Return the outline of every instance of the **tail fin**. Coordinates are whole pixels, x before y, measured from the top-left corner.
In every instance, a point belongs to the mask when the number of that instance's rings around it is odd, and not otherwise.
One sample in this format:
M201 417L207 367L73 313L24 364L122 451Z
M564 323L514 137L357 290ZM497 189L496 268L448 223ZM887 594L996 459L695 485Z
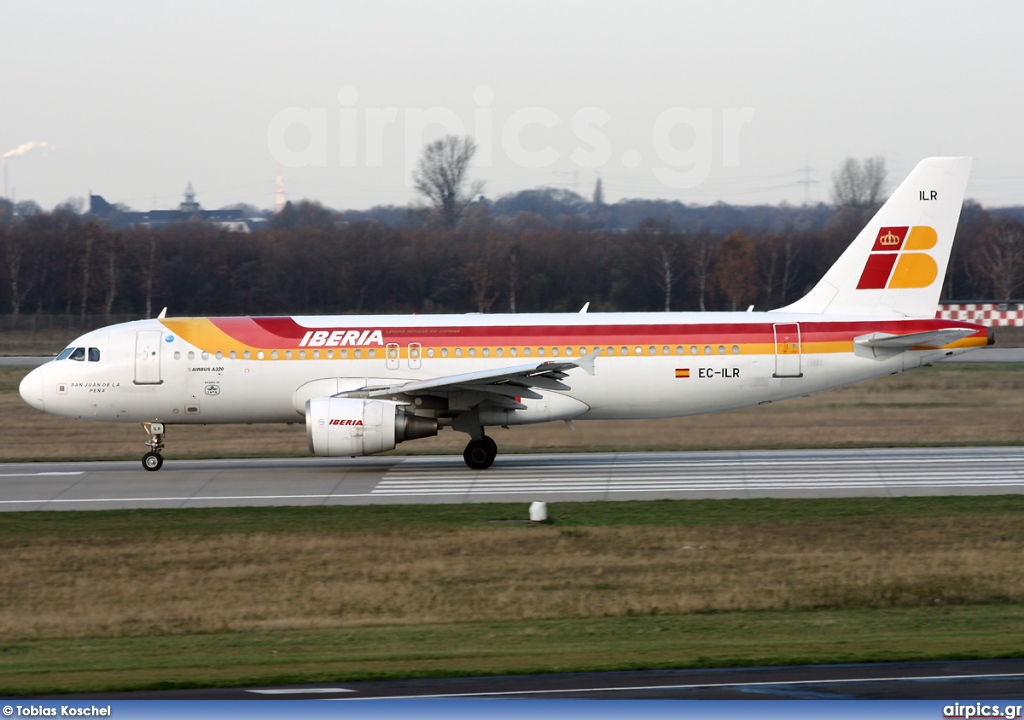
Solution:
M802 299L775 312L811 313L816 314L896 315L931 318L935 315L966 188L971 158L927 158L918 164L815 287Z

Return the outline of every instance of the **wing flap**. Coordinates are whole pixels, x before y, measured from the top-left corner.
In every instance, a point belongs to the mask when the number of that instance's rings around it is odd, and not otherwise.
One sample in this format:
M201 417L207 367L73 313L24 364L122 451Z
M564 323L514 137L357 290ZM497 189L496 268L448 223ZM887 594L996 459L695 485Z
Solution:
M441 377L424 380L366 387L338 393L338 397L372 398L399 395L447 395L451 393L468 392L480 393L489 401L500 406L514 405L523 408L514 398L540 399L544 397L530 388L536 388L545 390L568 391L572 387L560 381L566 378L569 370L581 368L590 374L594 374L594 360L601 350L596 350L572 361L547 361Z

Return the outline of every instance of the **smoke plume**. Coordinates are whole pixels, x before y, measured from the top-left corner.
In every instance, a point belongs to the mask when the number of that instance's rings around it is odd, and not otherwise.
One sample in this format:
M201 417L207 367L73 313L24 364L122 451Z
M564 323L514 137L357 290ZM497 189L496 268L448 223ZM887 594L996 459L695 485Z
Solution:
M22 156L35 149L46 150L54 150L54 146L44 141L30 141L23 144L18 147L7 152L2 155L3 159Z

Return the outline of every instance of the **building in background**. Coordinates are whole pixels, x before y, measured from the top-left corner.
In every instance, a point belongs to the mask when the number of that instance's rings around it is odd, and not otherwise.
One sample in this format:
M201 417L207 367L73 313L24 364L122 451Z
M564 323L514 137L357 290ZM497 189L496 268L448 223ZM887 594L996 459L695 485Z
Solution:
M173 224L198 221L210 224L230 232L249 233L265 225L266 219L241 209L203 210L196 200L196 194L190 181L184 193L184 199L177 209L140 212L124 209L105 200L102 196L90 194L87 215L102 220L113 228L146 227L157 229Z

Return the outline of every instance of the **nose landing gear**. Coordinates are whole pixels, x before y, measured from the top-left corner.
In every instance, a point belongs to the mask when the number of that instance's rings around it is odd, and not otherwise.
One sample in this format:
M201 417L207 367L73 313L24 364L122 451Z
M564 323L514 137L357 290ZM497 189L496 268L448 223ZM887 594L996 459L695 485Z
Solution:
M153 449L142 457L142 463L143 468L148 471L157 471L162 467L163 461L161 452L164 448L164 424L159 422L144 422L143 426L151 438L144 444Z

